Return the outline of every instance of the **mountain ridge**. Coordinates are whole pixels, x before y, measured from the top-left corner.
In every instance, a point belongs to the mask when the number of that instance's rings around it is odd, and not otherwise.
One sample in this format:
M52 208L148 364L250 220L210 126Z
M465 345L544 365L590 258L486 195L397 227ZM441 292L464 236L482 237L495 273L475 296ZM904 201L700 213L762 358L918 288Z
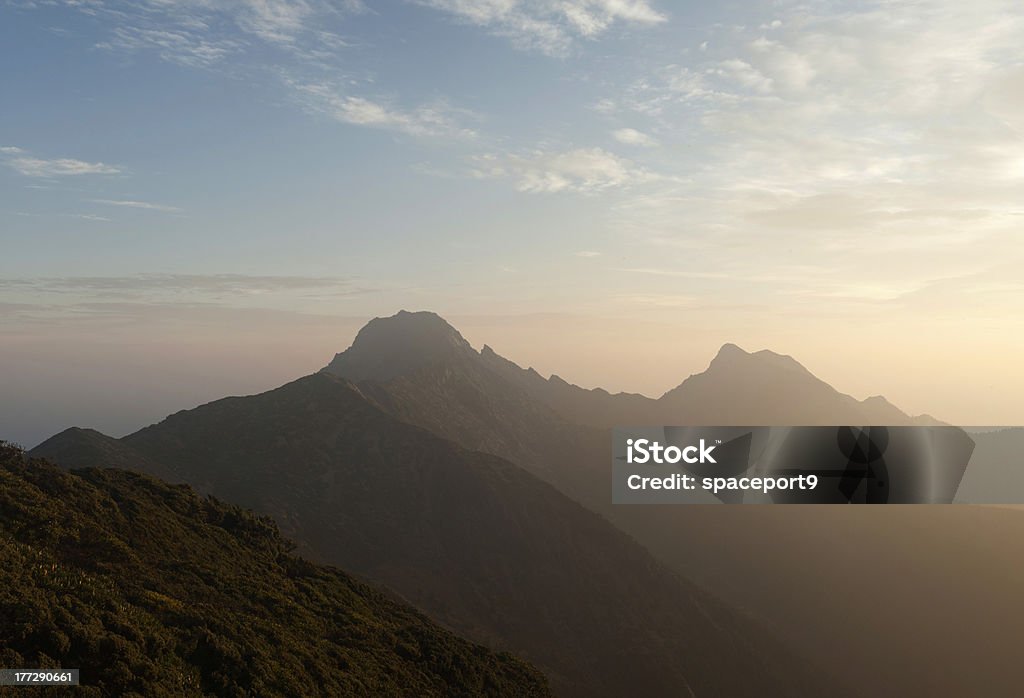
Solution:
M738 696L799 695L819 679L758 626L668 570L626 534L517 465L495 455L470 451L423 428L399 420L365 397L368 381L356 386L345 379L323 371L255 396L224 399L180 413L118 441L173 471L199 489L273 517L301 551L388 587L463 636L523 656L547 673L553 688L562 695L677 695L693 689L699 695L720 688ZM58 438L33 450L39 456L62 445Z
M702 521L716 521L711 531L728 531L728 545L742 547L744 534L729 522L754 517L746 511L738 516L662 507L614 508L609 501L608 427L617 424L910 424L913 420L882 399L854 400L814 376L791 357L767 351L748 353L735 345L725 344L704 372L693 375L657 400L643 396L577 388L555 376L547 379L504 358L487 345L478 353L451 325L432 313L402 313L377 320L319 373L299 380L308 385L330 385L392 420L382 430L403 432L410 426L475 454L476 467L490 473L482 454L516 466L551 485L561 494L612 520L621 529L642 542L678 573L715 589L718 544L706 538ZM298 517L314 515L326 505L300 498L334 492L322 466L344 441L358 440L356 432L337 432L335 422L349 410L327 409L327 420L308 396L275 408L282 419L268 422L262 405L268 394L227 399L176 415L123 439L123 443L203 489L223 493L258 510L278 515L284 530L316 550L339 539L323 518L320 533L305 535ZM471 578L482 590L467 589L452 599L428 582L445 570L430 567L431 558L444 559L436 540L422 539L418 547L435 552L418 559L413 547L407 560L366 557L377 547L350 538L350 549L331 549L341 564L390 587L460 632L481 641L512 637L508 620L465 606L466 598L517 598L526 589L497 591L485 578ZM504 645L547 670L555 688L564 690L579 678L579 690L595 691L594 676L608 670L609 660L587 665L581 653L569 660L570 673L560 673L544 645L551 637L526 637L534 652L520 651L524 645ZM459 499L488 504L488 516L523 506L493 499L485 489L474 489ZM321 463L309 486L289 479L292 470L306 463L300 443ZM380 444L367 444L358 457L381 465L415 457L411 450L380 460ZM216 444L227 437L244 449L234 452L194 451L195 444ZM365 520L394 512L394 503L377 502ZM548 538L563 525L554 523L545 530L531 529L527 539ZM266 461L265 454L278 452L293 464L288 468ZM467 526L480 535L499 522L474 521ZM424 335L430 349L418 356L415 343ZM540 635L558 637L554 627L539 623ZM601 685L635 688L609 676ZM574 559L569 545L552 559ZM255 481L263 499L244 489ZM689 678L660 676L660 685ZM443 516L426 528L447 526ZM744 606L742 597L729 592L732 602ZM347 486L362 485L348 472ZM515 610L518 617L533 612L527 607ZM438 493L437 501L451 501L451 495ZM605 648L608 658L620 650ZM461 569L449 559L447 569ZM566 576L586 580L587 574ZM230 422L217 422L230 413Z
M401 417L466 446L496 453L526 468L628 532L674 569L760 617L861 695L971 694L969 679L935 671L936 660L951 667L968 654L1004 688L1011 685L1015 666L1002 651L983 657L975 647L984 642L990 627L1005 635L1011 629L985 614L970 616L982 597L969 573L958 573L951 591L930 591L957 610L965 633L957 635L916 589L929 588L935 574L954 575L942 563L942 541L957 541L957 551L978 564L1006 568L1003 555L965 548L956 526L962 519L976 535L997 536L1004 519L988 512L932 507L912 511L899 507L843 507L612 506L609 494L611 425L697 424L726 425L869 425L936 424L930 417L910 418L876 395L862 402L841 393L783 354L742 351L734 345L725 347L718 362L680 384L671 400L588 391L519 367L491 350L461 364L474 379L463 378L451 362L443 371L421 371L359 388L383 396L378 403L400 405ZM881 589L893 588L892 601L882 592L863 598L863 588L877 588L871 574L878 559L888 560ZM1010 617L1018 618L1020 609L1009 584L1000 584L998 594ZM914 659L903 664L880 664L867 673L863 667L900 651ZM954 589L965 589L966 600L957 599ZM924 554L929 567L914 567ZM914 619L894 627L893 619ZM767 362L774 370L757 372ZM499 439L493 424L504 429ZM678 400L669 412L664 404Z

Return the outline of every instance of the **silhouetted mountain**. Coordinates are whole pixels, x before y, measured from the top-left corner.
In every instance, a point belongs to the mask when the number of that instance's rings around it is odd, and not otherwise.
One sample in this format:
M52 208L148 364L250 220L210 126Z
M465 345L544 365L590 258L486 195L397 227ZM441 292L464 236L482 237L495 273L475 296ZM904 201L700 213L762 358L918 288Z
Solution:
M469 637L522 655L544 669L558 692L567 695L691 695L767 696L821 693L821 685L808 686L812 672L756 626L659 565L643 548L599 517L505 459L464 449L385 413L346 379L322 372L257 396L225 399L174 415L119 442L205 491L269 515L310 554L392 588L437 619ZM454 357L439 356L413 373L436 381L435 396L474 387L474 380L491 380L486 374L446 374L462 352L456 342ZM61 452L69 431L40 446L36 452ZM400 404L401 392L385 395Z
M573 493L576 485L595 487L605 495L608 483L594 481L588 474L561 466L575 461L581 449L591 442L588 431L579 429L516 384L493 370L447 321L432 313L400 313L394 316L374 319L362 330L348 350L336 356L323 372L356 381L360 391L386 412L403 421L423 427L470 450L477 450L510 459L563 490ZM388 341L402 341L402 360L394 365L377 367L374 374L387 377L366 379L368 358L390 356ZM417 361L406 356L414 353L418 341L427 345L429 360Z
M370 380L386 380L421 369L476 354L467 341L449 324L434 313L424 312L411 313L403 310L391 318L376 318L361 329L349 350L335 356L328 368L330 372L347 377L354 381Z
M480 355L483 363L510 383L517 386L535 400L549 407L563 419L582 425L605 427L666 423L661 406L658 401L639 394L622 393L612 394L600 388L588 390L569 383L555 374L547 380L532 368L525 369L499 355L490 347L485 344Z
M691 376L660 399L664 416L673 416L672 424L697 425L895 425L913 424L914 420L879 396L860 401L838 391L816 377L792 357L765 350L749 353L732 344L725 344L705 371Z
M484 363L539 401L549 406L565 419L579 424L604 427L650 424L673 425L750 425L872 425L939 424L930 416L911 418L879 395L861 401L839 392L816 377L791 357L764 350L750 354L733 344L724 344L704 372L692 375L681 384L656 400L635 394L611 394L601 389L587 390L568 383L557 376L545 379L531 369L523 369L485 347L480 356Z
M292 696L299 695L548 696L545 677L522 661L466 642L404 605L334 569L318 566L289 554L290 543L281 537L270 519L193 493L188 487L167 485L147 476L111 469L64 472L41 460L28 461L20 451L0 444L0 667L80 667L82 685L73 694L87 696ZM36 694L63 695L62 689L38 689Z
M613 521L676 570L766 620L809 655L831 668L859 695L977 695L976 677L987 676L996 695L1013 695L1017 663L1010 657L1010 635L1024 625L1024 606L1018 596L1019 575L1004 573L1018 551L1004 532L1018 512L956 511L942 507L774 507L612 506L610 500L610 431L593 427L620 424L937 424L930 416L910 418L879 396L858 402L816 378L794 359L770 352L749 353L726 344L705 371L689 378L660 399L577 388L556 377L546 379L501 357L489 349L405 374L394 373L388 381L361 381L360 389L403 419L512 460ZM989 592L1006 615L987 611ZM985 671L963 669L965 656Z

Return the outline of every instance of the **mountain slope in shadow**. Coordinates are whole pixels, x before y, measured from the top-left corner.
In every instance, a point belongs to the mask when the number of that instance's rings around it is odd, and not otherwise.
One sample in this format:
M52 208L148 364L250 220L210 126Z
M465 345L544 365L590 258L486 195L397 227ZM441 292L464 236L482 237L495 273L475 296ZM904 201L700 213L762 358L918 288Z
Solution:
M412 609L335 569L319 566L289 554L290 545L269 519L140 474L110 469L65 472L42 460L27 460L21 452L0 442L0 639L0 667L80 667L82 685L74 694L88 696L294 696L421 695L425 696L550 695L544 677L527 663L461 640ZM40 689L44 695L57 695L61 689Z
M822 691L818 677L758 627L666 569L625 534L512 463L492 455L467 450L387 414L347 380L322 372L260 395L225 399L177 414L121 440L108 439L105 449L118 443L175 473L201 490L272 516L305 552L395 590L436 619L475 640L515 652L540 666L559 695L690 695L779 696ZM67 451L67 442L82 435L67 431L33 450L34 454Z

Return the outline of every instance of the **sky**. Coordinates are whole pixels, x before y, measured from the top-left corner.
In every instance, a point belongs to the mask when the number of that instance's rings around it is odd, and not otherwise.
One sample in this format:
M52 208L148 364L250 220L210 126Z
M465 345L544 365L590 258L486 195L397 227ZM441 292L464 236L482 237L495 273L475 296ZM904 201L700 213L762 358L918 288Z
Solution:
M825 381L859 398L882 393L903 409L962 424L1024 424L1024 53L1024 4L1000 0L669 2L663 0L0 0L0 436L31 445L70 425L91 426L117 436L219 396L263 391L324 366L368 319L406 309L440 312L478 348L485 343L517 363L582 385L658 395L705 367L725 341L792 355Z

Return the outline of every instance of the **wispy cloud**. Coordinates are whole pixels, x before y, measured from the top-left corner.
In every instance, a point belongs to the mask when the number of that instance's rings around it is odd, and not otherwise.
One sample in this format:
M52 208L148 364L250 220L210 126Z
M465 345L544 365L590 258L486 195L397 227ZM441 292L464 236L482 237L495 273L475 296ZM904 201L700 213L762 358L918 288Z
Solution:
M187 0L180 2L145 0L136 3L110 2L75 6L81 11L101 16L109 26L109 36L95 45L98 49L126 53L152 53L165 61L193 68L211 69L250 79L281 79L303 109L328 114L340 123L389 130L417 137L473 138L476 132L463 124L468 112L456 109L442 99L412 106L400 104L401 99L376 96L358 88L370 78L356 79L347 74L354 47L335 30L346 17L369 11L360 0L238 0Z
M94 214L86 213L77 213L75 214L67 214L68 216L81 219L86 220L97 222L109 222L112 220L107 217Z
M110 39L97 43L96 48L107 50L128 52L153 51L164 60L191 67L209 67L220 62L231 53L242 48L238 41L222 38L206 38L199 30L183 28L166 29L148 28L143 26L127 25L114 28Z
M314 9L311 4L302 0L297 1L279 0L251 0L242 3L237 19L239 26L245 30L268 41L279 42L293 42L297 33L303 30L306 24L314 13Z
M1019 3L990 0L967 4L938 0L911 3L869 2L843 5L814 1L773 3L776 16L741 26L708 26L704 46L695 43L678 63L656 65L595 107L602 115L653 125L662 144L680 154L670 169L680 180L661 179L615 203L612 223L630 242L636 264L629 272L649 277L652 285L691 288L689 278L714 285L715 292L742 294L756 287L781 308L843 302L900 304L915 290L939 283L960 288L967 299L994 257L1024 264L1019 238L1019 192L1024 180L1024 72L1017 57L1020 37L1024 35L1024 11ZM766 269L787 269L791 274L765 274ZM656 158L661 148L637 155ZM1005 269L996 278L1007 281Z
M350 279L334 277L319 277L223 274L185 274L151 273L121 276L45 277L0 278L0 289L15 290L30 290L37 293L101 294L105 295L132 296L154 293L221 295L241 295L245 296L298 291L323 291L341 293L365 292Z
M573 192L591 194L610 189L625 188L638 183L651 180L656 176L632 162L600 148L578 148L565 151L552 151L536 150L526 154L484 155L474 158L473 175L479 178L511 178L519 191L537 193Z
M68 158L45 159L29 156L24 149L12 146L0 147L0 153L6 156L6 164L21 174L30 177L57 177L91 175L106 175L117 174L121 172L120 168L100 162L90 162Z
M35 307L42 313L77 314L92 312L89 307L106 307L119 304L131 304L186 308L214 307L240 309L273 309L291 312L332 312L343 304L377 291L350 278L229 274L199 274L150 273L120 276L14 277L0 278L0 294L6 302Z
M616 23L643 25L653 25L666 21L667 17L655 9L648 0L413 0L418 4L448 13L460 21L484 28L496 35L508 38L518 48L538 51L552 55L564 55L578 38L591 39L600 36Z
M88 5L73 3L79 10L103 18L111 27L111 38L97 43L97 48L118 51L152 51L167 61L195 67L211 67L232 56L244 54L260 43L273 45L297 56L325 58L325 51L344 46L346 42L325 27L328 21L347 14L362 12L366 9L359 0L332 2L324 0L188 0L173 3L166 0L142 0L138 2L99 2Z
M91 199L92 203L110 206L148 210L161 212L176 213L182 210L177 207L141 201L129 200L95 199Z
M638 130L631 128L621 128L612 132L612 136L619 142L628 145L647 147L652 147L657 145L657 141L651 136Z
M463 139L474 139L478 135L475 130L464 125L461 121L475 117L470 112L453 108L443 101L437 101L407 110L382 101L377 101L347 93L344 88L324 82L306 83L289 80L301 104L309 111L322 114L343 123L395 131L417 137L433 137Z

